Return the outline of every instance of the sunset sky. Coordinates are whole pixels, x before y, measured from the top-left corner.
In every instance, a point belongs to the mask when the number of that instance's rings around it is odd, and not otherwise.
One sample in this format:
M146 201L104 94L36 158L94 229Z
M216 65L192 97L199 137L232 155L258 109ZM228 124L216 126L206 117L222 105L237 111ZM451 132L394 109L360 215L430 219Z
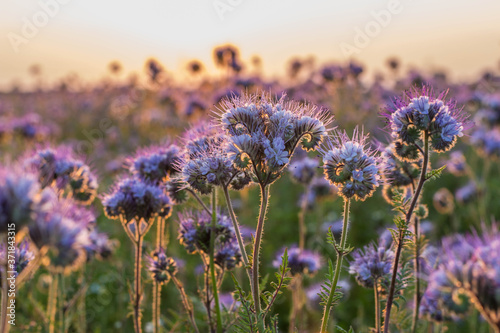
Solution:
M329 60L346 62L350 56L366 64L369 69L382 68L388 56L399 56L405 65L414 65L428 69L443 68L456 78L470 77L485 69L498 69L500 57L500 0L458 0L454 1L406 0L373 1L367 0L320 1L236 0L185 0L178 1L156 0L129 1L63 0L2 0L0 15L0 87L5 89L12 81L29 82L28 67L36 63L41 66L44 80L51 82L70 73L76 73L86 81L97 80L105 76L109 62L116 59L123 64L125 72L141 72L146 58L155 57L171 72L179 76L188 61L195 58L200 59L212 70L212 50L214 46L231 43L239 47L244 61L255 55L262 57L265 75L282 74L290 57L315 55L319 63ZM371 28L366 45L357 48L355 40L359 32ZM356 53L349 55L342 52L342 47L347 45L356 47ZM391 15L381 15L384 24L377 23L374 12Z

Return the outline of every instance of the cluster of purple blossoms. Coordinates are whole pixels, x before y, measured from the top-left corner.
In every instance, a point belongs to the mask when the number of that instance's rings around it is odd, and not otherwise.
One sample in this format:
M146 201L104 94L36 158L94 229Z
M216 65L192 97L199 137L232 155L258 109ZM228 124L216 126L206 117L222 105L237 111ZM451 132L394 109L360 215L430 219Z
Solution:
M449 292L451 302L444 304L447 313L457 315L466 313L468 304L473 304L493 327L500 328L500 322L500 233L497 226L494 222L490 228L484 227L482 236L475 233L464 236L460 235L443 239L441 253L436 270L429 277L429 284L423 298L422 309L424 314L428 314L435 319L447 319L434 305L442 299L442 293Z
M289 169L292 179L298 183L305 185L309 185L315 176L319 165L319 161L317 159L313 159L306 156L305 158L295 161L290 164Z
M63 146L54 148L39 149L28 155L23 162L26 170L38 172L39 176L39 180L43 187L53 186L58 190L64 192L69 190L72 198L84 204L90 204L93 200L96 194L98 185L96 176L92 172L89 166L80 159L76 157L70 148Z
M175 175L178 171L176 167L180 160L181 153L181 149L177 146L173 144L167 144L163 146L156 146L148 147L137 152L136 156L130 159L129 158L130 171L133 175L142 180L148 182L158 185L170 179L171 176Z
M164 249L160 248L159 250L154 252L151 256L146 256L146 266L151 275L152 278L161 285L167 283L177 272L177 265L176 261L172 258L167 256Z
M179 165L182 179L192 188L202 194L210 194L214 186L229 187L236 190L240 190L249 184L251 180L248 174L235 168L229 155L226 149L229 139L226 135L218 133L215 126L203 123L187 132L185 136L186 145L186 151Z
M455 194L455 198L458 203L462 204L470 202L482 194L483 194L477 184L474 180L470 180L467 184L463 186L456 190Z
M55 272L70 272L75 270L86 261L86 249L91 247L89 224L94 224L88 219L94 215L90 212L82 212L89 209L77 204L74 200L54 198L51 203L51 207L46 212L42 213L29 230L30 238L39 250L46 253L43 260L44 264Z
M205 211L187 211L178 215L180 225L178 238L180 242L186 249L188 253L192 254L197 253L208 255L210 250L210 242L212 235L212 217ZM242 257L236 238L232 223L229 217L218 209L217 214L217 219L215 227L215 251L214 256L216 264L221 268L232 269L240 264Z
M376 189L382 182L382 171L380 158L375 155L375 151L367 147L366 141L367 137L355 130L351 140L345 132L337 132L333 140L328 142L326 146L321 149L324 165L323 165L325 176L331 183L338 187L339 194L347 199L355 198L357 200L363 200L372 195Z
M405 99L398 99L394 101L394 106L383 114L387 119L391 133L395 143L395 147L394 151L397 157L403 160L414 161L420 160L419 147L423 146L422 142L425 135L430 138L430 146L433 151L442 152L449 150L454 146L457 138L463 136L463 132L470 125L467 119L468 116L463 113L461 109L457 109L456 104L451 101L443 101L446 96L446 92L441 93L437 98L433 97L433 90L425 86L420 90L415 90L412 92L407 92Z
M285 95L277 101L272 100L266 94L259 95L245 95L226 100L221 103L220 117L220 123L229 137L227 148L231 160L235 167L243 171L248 171L252 173L258 183L263 186L271 184L281 176L282 171L288 164L298 143L306 150L313 150L317 148L328 133L327 127L332 120L326 111L318 110L312 106L289 102L285 102Z
M480 153L484 156L488 158L492 158L497 159L500 157L500 129L496 128L489 130L484 129L486 128L480 128L471 135L471 143L479 149Z
M321 258L319 254L306 249L302 250L296 246L293 246L287 250L288 260L288 266L292 275L296 275L305 274L313 275L317 273L321 267ZM282 263L282 257L284 254L284 248L277 252L276 258L273 262L273 267L279 268Z
M14 251L14 268L9 270L15 271L16 276L20 274L34 258L34 252L30 250L29 243L27 240L23 240L23 241L17 244ZM6 244L0 244L0 261L4 261L7 260L7 254L10 250L8 252L8 248Z
M115 185L110 193L103 199L103 203L106 215L112 219L122 218L128 223L134 220L138 222L142 220L147 223L150 223L152 219L158 216L165 218L171 214L171 201L167 194L160 188L154 185L146 183L139 179L135 178L125 178Z
M37 175L27 172L22 172L16 171L14 167L7 169L0 166L0 233L7 232L8 224L14 223L17 231L24 227L32 225L40 213L45 209L48 202L52 198L50 190L42 191Z
M352 255L353 260L349 262L349 273L355 275L356 281L362 286L366 288L373 288L376 283L388 284L394 258L394 253L390 248L383 246L379 246L375 244L370 244L361 249L356 250Z
M40 115L33 113L31 113L24 116L17 118L0 117L0 141L5 140L12 136L18 136L25 139L32 140L42 141L51 135L54 129L50 126L43 124Z
M393 203L392 196L393 198L393 189L402 190L404 195L411 195L411 184L415 182L418 178L420 173L420 168L419 163L398 160L394 154L395 144L391 143L381 151L381 161L385 182L382 194L388 203Z

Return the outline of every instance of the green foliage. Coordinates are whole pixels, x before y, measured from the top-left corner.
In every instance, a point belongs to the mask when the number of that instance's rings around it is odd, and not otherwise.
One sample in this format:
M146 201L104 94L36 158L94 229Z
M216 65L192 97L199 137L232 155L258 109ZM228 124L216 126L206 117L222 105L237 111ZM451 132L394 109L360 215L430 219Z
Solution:
M425 177L425 181L437 179L440 177L441 177L442 173L446 167L446 165L443 166L437 169L432 170L427 173Z
M230 273L232 278L237 292L237 297L241 304L239 311L238 321L234 326L235 332L240 333L250 333L257 332L257 320L256 315L253 309L253 304L251 295L247 295L243 289L242 289L234 275L235 274Z
M321 290L319 294L321 300L320 305L324 307L327 305L330 292L335 274L332 261L329 259L328 271L326 275L326 279L325 283L321 286ZM332 307L338 304L338 302L342 299L343 295L341 291L341 287L337 285L335 290L331 306Z

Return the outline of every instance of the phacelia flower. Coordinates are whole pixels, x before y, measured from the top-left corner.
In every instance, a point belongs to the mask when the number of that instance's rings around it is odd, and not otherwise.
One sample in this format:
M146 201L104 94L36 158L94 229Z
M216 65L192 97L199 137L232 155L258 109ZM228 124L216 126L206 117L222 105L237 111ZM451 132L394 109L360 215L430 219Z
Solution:
M45 209L47 203L50 198L50 190L42 191L36 174L25 172L20 172L12 169L0 168L0 233L7 232L7 225L14 223L16 230L21 230L22 227L32 224L40 213Z
M169 282L170 278L177 273L177 266L176 261L172 258L167 256L163 248L159 248L161 250L153 252L151 256L146 256L146 266L151 275L154 280L160 284L164 284Z
M230 157L235 167L243 171L250 171L261 185L269 185L279 178L283 170L288 164L296 147L299 143L305 150L314 150L319 146L328 132L327 127L332 119L328 115L326 111L318 110L314 107L292 102L285 102L285 96L275 102L265 94L258 95L244 95L240 97L235 96L222 102L219 117L220 124L229 137L227 148Z
M39 149L28 155L23 162L26 169L38 172L39 176L39 180L43 187L52 186L63 192L69 190L72 198L84 204L90 204L93 200L96 194L98 185L96 176L93 173L88 165L81 159L75 156L71 149L65 146L61 146L56 148Z
M157 216L165 218L171 214L171 200L162 189L154 185L146 183L137 178L126 178L114 186L110 194L106 195L103 200L106 215L112 219L122 218L127 222L143 220L148 223Z
M319 254L308 250L302 250L296 246L293 246L287 250L288 260L288 266L292 275L304 274L315 275L321 267L321 258ZM282 263L282 257L284 253L284 249L277 252L276 258L273 262L273 266L278 269Z
M375 244L370 244L361 249L356 250L352 255L353 260L349 264L349 273L355 275L356 281L362 286L366 288L373 288L376 281L384 283L388 282L391 271L394 254L392 250L383 246L381 247Z
M354 198L357 200L363 200L372 195L376 189L381 183L382 167L379 158L375 156L375 151L366 146L367 137L360 133L356 129L351 140L345 132L337 132L333 140L328 142L326 146L320 149L323 156L323 165L325 176L329 181L339 189L339 194L348 199Z
M190 187L202 194L206 194L211 193L213 186L230 187L234 189L241 189L250 183L251 179L243 172L235 168L227 150L229 137L216 131L215 127L207 124L202 124L190 130L185 136L186 145L186 151L178 166L181 173L182 180L186 182Z
M319 160L306 157L302 159L295 161L290 164L289 169L292 179L301 184L308 185L312 180L316 174L316 171L319 165Z
M14 255L14 262L13 266L10 266L9 271L15 271L16 276L20 274L28 265L34 258L34 252L30 250L29 243L25 238L24 240L15 246ZM12 259L7 257L10 252L6 244L0 244L0 260L2 261Z
M415 161L421 158L417 146L423 147L422 143L423 135L428 135L430 139L430 146L433 151L442 152L449 150L454 146L457 138L463 136L463 131L472 125L467 121L468 115L464 114L461 109L457 108L454 102L445 100L447 92L444 92L435 97L431 88L425 86L421 89L415 89L406 93L405 97L394 100L393 104L383 115L387 120L390 131L392 136L395 141L395 152L398 157L403 160Z
M474 146L478 148L480 153L487 158L491 158L496 159L500 157L500 131L497 127L491 130L487 130L484 128L478 128L471 136L471 142Z
M235 237L229 241L221 244L216 251L214 259L216 264L220 267L224 269L230 270L238 266L242 261L242 255L238 244Z
M447 170L451 173L456 176L462 176L466 174L467 166L466 160L465 157L461 151L455 151L450 154L450 158L447 163Z
M212 232L212 217L205 211L189 211L179 214L179 225L180 223L178 239L190 254L198 252L208 254L210 247L210 240ZM216 244L216 253L218 247L236 240L236 237L231 220L227 215L218 210L215 230Z
M176 165L179 163L181 151L179 147L173 144L165 144L167 145L150 147L140 150L136 155L136 156L128 161L131 173L133 174L142 180L147 182L151 182L157 185L166 181L173 175L177 173Z

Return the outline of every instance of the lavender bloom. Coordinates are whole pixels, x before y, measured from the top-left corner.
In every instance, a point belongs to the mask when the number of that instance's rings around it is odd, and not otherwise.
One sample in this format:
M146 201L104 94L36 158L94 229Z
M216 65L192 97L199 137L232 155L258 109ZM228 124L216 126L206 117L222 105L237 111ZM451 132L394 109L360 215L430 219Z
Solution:
M316 149L322 141L327 132L326 127L332 120L323 109L318 111L313 107L285 101L283 96L279 101L272 101L267 95L246 95L239 97L235 96L221 103L222 107L220 111L220 123L229 137L227 148L231 159L235 167L243 171L250 171L261 185L269 185L279 178L283 170L288 164L296 147L300 142L304 149L311 150Z
M74 155L70 148L62 146L57 148L38 149L25 158L24 164L26 169L35 171L39 173L39 180L43 187L52 186L61 191L70 190L73 198L83 204L90 204L93 200L96 194L98 185L96 177L85 163Z
M206 194L211 193L213 186L220 186L225 187L230 186L234 189L241 189L250 183L251 179L245 174L235 168L229 155L226 149L229 138L216 132L214 127L204 124L192 129L185 135L186 147L187 151L178 166L183 180L192 188L202 194Z
M169 282L170 278L177 273L177 265L175 260L171 257L167 257L163 248L159 248L161 249L150 256L146 256L146 266L151 275L152 278L161 285Z
M323 155L324 170L325 176L332 184L338 187L340 195L348 199L354 198L357 200L363 200L372 195L376 189L381 183L381 178L382 170L379 158L375 156L375 152L366 146L367 137L360 133L355 129L352 140L344 133L338 132L333 141L330 141L325 147L320 150Z
M127 222L143 220L148 224L154 217L158 216L166 218L171 214L171 202L169 197L158 187L144 182L136 178L125 178L113 187L112 192L103 198L103 203L106 215L112 219L122 218Z
M85 248L87 255L87 259L88 261L93 258L101 259L105 259L111 256L115 248L115 242L109 239L107 234L98 232L95 228L89 233L89 237L90 243Z
M29 242L25 239L16 245L14 253L14 262L13 267L11 266L9 270L15 271L17 276L22 272L35 257L33 251L30 250L29 246ZM2 261L7 260L7 253L8 253L6 244L0 244L0 260Z
M455 194L455 199L456 197L457 202L462 204L467 203L473 200L480 194L479 189L477 185L474 181L469 181L466 185L458 189Z
M288 266L292 275L307 274L314 275L318 272L321 267L321 258L319 254L308 250L302 250L296 246L293 246L287 250L288 258ZM284 249L277 252L276 258L273 262L273 267L279 268L282 263L282 257L284 253Z
M210 241L212 233L212 217L206 211L191 212L189 211L184 213L179 214L179 223L180 225L178 238L180 242L191 255L197 252L201 254L209 255ZM230 218L225 214L218 210L217 215L217 219L215 229L215 262L222 268L231 269L237 266L241 261L241 254L236 240L236 236Z
M187 200L188 196L186 190L185 191L186 183L184 182L178 178L173 178L166 182L165 189L173 203L177 205L181 204Z
M396 158L394 154L395 145L393 142L381 151L381 157L382 167L385 171L384 176L388 185L396 187L403 187L411 185L412 181L416 180L419 176L420 168L418 164L405 161L401 161Z
M381 247L375 244L370 244L361 249L356 250L352 255L353 259L349 264L349 273L355 275L356 281L362 286L366 288L373 288L376 280L383 283L389 282L388 281L391 271L394 255L393 251L383 246Z
M179 147L173 144L167 144L164 146L155 146L146 148L139 151L134 158L129 159L130 168L130 172L142 180L147 182L151 182L157 185L166 181L173 175L177 173L175 165L179 163L181 150Z
M471 143L478 148L480 153L484 156L488 158L492 158L496 159L500 157L500 131L496 128L491 130L487 130L483 128L480 128L474 132L471 137Z
M313 179L316 174L316 171L319 165L319 161L317 159L313 159L306 157L302 159L291 163L289 169L292 179L301 184L308 185Z
M463 131L472 125L467 121L468 115L464 114L461 109L457 109L456 104L451 101L444 101L447 92L440 93L437 97L433 97L433 92L431 88L424 86L421 90L416 89L411 92L407 92L405 98L395 100L392 107L387 110L383 115L387 120L392 137L396 140L396 147L395 152L399 159L413 161L420 159L417 148L415 144L422 146L421 141L423 132L430 136L430 145L432 149L437 152L443 152L451 149L454 145L458 137L463 136Z
M50 191L42 191L36 175L31 173L25 172L22 173L14 170L0 169L0 232L6 232L8 224L14 223L16 226L16 231L27 225L31 225L35 221L37 217L46 207L47 202L50 198Z
M45 248L47 254L44 258L44 264L56 272L70 272L75 270L86 261L86 254L85 250L90 244L89 232L85 220L81 220L73 214L73 210L77 209L77 204L69 200L60 201L54 198L51 209L47 212L43 214L29 230L29 236L41 252Z

